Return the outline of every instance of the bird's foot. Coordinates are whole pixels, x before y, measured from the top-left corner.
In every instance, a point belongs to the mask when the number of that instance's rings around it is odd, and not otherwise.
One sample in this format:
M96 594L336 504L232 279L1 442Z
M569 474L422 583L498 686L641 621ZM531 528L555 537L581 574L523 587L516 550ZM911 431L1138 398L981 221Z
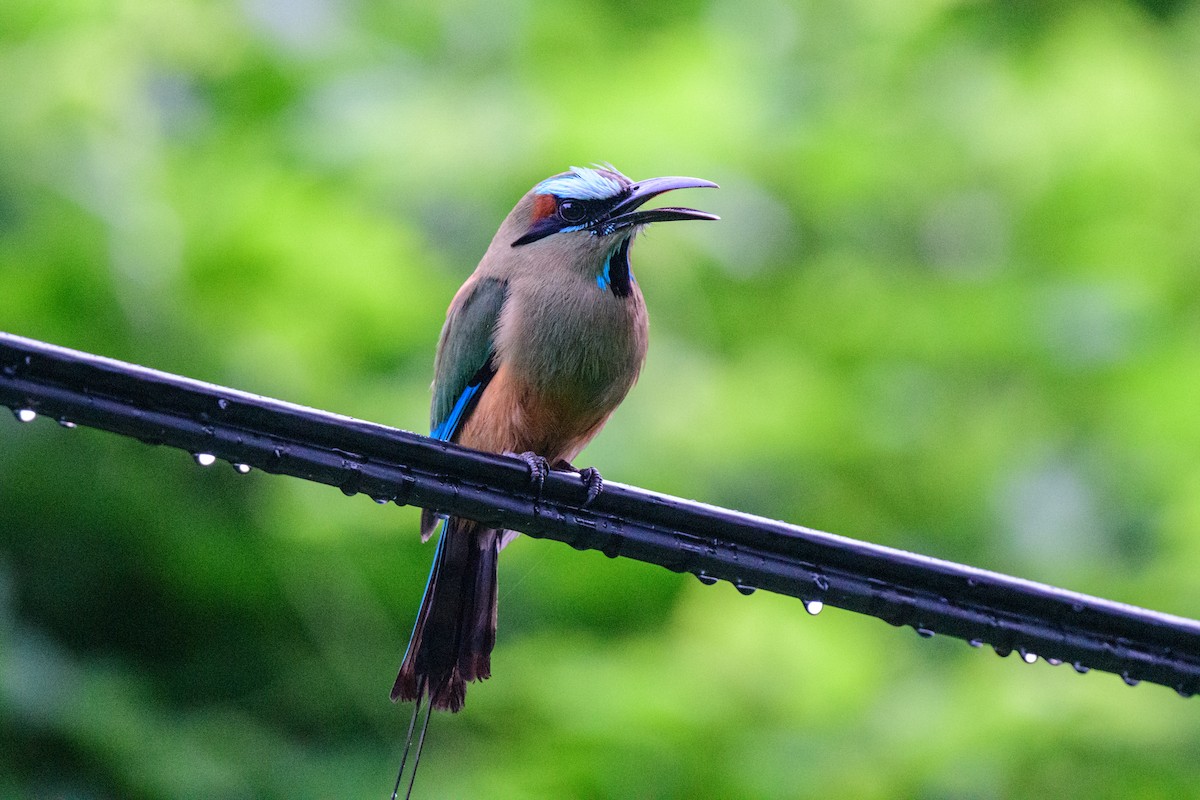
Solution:
M555 463L554 468L560 470L578 472L581 480L587 492L586 497L582 505L586 507L596 499L602 491L604 483L601 475L598 470L593 467L589 467L582 469L577 468L565 460L561 460Z
M525 463L530 471L530 483L536 494L540 499L545 480L549 473L550 468L547 460L543 457L530 451L509 454Z
M579 471L580 477L586 489L587 493L583 506L589 506L602 492L604 483L601 475L598 470L593 467L588 467Z

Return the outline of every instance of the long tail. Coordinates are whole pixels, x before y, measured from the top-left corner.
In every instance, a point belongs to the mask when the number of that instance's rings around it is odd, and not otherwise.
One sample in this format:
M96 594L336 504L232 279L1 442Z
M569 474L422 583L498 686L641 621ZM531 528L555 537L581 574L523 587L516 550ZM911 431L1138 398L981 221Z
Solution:
M433 709L459 711L465 703L465 682L488 678L490 674L490 655L495 642L497 611L497 564L501 533L467 520L450 518L443 526L430 575L410 641L391 694L392 700L412 701L428 694Z

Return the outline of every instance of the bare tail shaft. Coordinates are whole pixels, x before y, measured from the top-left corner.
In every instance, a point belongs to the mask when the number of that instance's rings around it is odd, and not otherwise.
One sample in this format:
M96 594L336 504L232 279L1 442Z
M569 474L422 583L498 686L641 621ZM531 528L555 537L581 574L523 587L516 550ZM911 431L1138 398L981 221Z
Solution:
M434 562L409 645L391 693L392 700L414 701L426 693L434 709L458 711L464 704L466 682L490 677L490 655L495 642L497 603L497 562L500 543L499 532L466 520L450 518L445 525L438 543Z

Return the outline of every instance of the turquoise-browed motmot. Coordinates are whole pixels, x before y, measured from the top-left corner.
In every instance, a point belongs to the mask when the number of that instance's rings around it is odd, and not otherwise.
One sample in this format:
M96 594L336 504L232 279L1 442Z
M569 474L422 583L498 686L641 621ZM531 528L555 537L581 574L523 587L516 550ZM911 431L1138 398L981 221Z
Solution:
M717 186L695 178L669 177L633 182L608 165L594 169L577 167L536 184L506 217L474 273L463 284L450 305L437 348L431 417L432 437L484 451L521 454L538 483L549 468L575 470L569 463L603 426L636 381L647 350L647 315L643 297L630 269L630 247L635 236L648 222L718 218L713 215L687 208L641 209L648 200L673 189ZM516 535L453 516L444 521L431 572L408 648L391 694L393 700L419 700L427 695L432 708L458 711L464 703L466 682L488 678L496 628L498 552ZM588 468L580 473L591 501L602 488L597 471ZM421 521L422 539L430 538L440 518L426 510Z

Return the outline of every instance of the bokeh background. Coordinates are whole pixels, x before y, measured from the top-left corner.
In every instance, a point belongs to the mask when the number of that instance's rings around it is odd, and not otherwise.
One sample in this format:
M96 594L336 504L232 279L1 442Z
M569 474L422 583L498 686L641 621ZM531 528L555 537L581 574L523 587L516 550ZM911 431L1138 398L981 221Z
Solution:
M724 188L671 199L722 214L722 223L662 225L641 237L633 260L652 315L652 350L640 385L582 459L611 478L1196 618L1200 605L1200 8L1187 2L785 2L781 0L448 0L428 4L338 0L6 0L0 8L0 329L407 429L425 430L433 349L446 306L514 202L535 182L570 165L609 160L634 178L676 173L714 179ZM0 419L0 796L46 798L381 798L389 792L408 710L386 700L433 553L416 539L417 514L287 478L195 465L187 454L42 420ZM548 542L518 539L501 559L501 627L492 680L472 687L464 714L435 718L417 786L420 797L551 798L1149 798L1194 796L1200 783L1200 706L1166 689L996 655L833 609L811 619L798 601L716 585Z

